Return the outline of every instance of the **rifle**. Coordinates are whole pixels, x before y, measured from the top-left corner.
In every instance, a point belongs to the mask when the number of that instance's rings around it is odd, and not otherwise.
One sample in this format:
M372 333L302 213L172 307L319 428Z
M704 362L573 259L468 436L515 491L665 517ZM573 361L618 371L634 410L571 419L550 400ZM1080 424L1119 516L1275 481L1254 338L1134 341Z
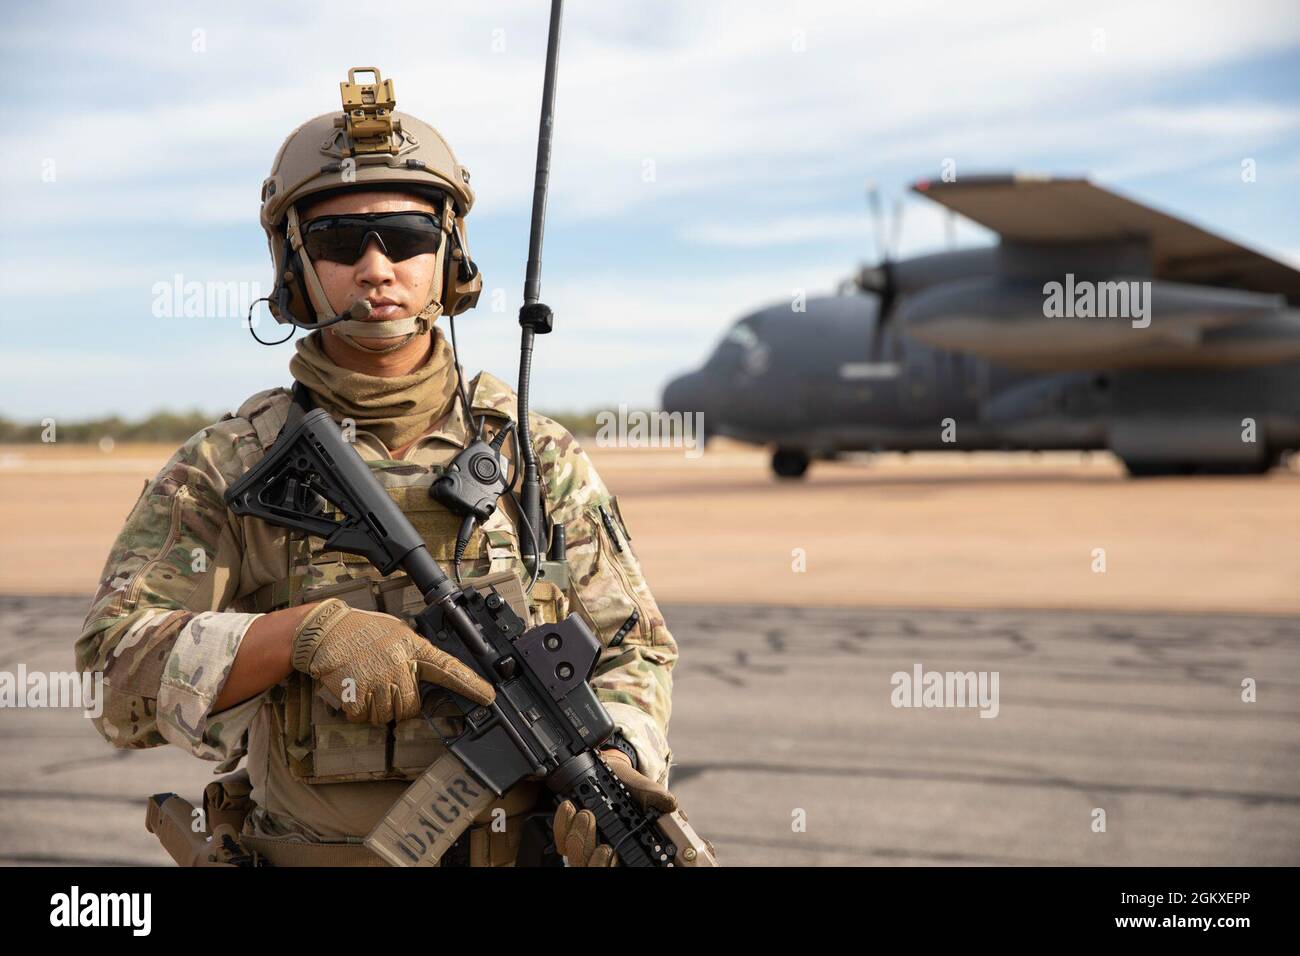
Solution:
M487 592L457 585L436 563L420 536L324 410L311 410L305 391L298 386L285 426L262 460L230 488L225 500L235 514L256 516L272 524L325 538L325 547L364 556L385 576L400 568L421 593L426 607L414 619L415 631L474 670L496 689L495 702L486 708L437 686L423 684L421 698L426 718L448 702L463 722L464 731L444 742L448 750L405 794L365 841L373 851L395 865L433 865L481 810L527 776L541 776L557 798L593 812L600 841L613 847L623 866L716 866L712 845L698 836L681 810L668 814L642 810L597 751L616 728L589 683L602 644L579 616L529 629L494 586ZM519 509L527 534L521 537L522 558L538 572L542 561L538 468L529 430L528 402L533 336L552 331L552 311L539 301L541 253L550 159L562 0L552 0L538 145L524 303L520 311L521 336L518 427L524 478ZM431 493L467 521L490 514L506 483L472 479L482 458L497 460L500 439L491 447L477 440L450 465L451 485L434 484Z
M271 524L324 538L326 548L364 556L384 576L401 569L419 590L427 606L414 617L415 631L469 666L496 689L495 702L485 707L436 685L422 684L423 711L428 716L449 700L463 723L463 732L443 741L451 755L436 762L367 841L367 845L396 865L431 865L464 830L478 811L527 776L541 776L554 794L594 813L600 841L613 847L622 866L716 865L711 846L699 836L680 810L668 815L642 809L597 752L616 728L589 683L602 645L582 619L572 614L559 623L528 628L497 591L458 586L437 563L416 530L324 409L307 412L296 401L283 430L261 461L231 486L225 498L234 514L256 516Z

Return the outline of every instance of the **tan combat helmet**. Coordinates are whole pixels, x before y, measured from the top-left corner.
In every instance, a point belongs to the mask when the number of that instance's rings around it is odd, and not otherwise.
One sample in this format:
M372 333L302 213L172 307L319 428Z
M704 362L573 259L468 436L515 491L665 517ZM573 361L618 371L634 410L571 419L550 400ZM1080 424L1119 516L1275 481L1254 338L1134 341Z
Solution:
M468 252L464 221L474 202L468 169L461 165L444 139L435 129L410 115L396 111L392 80L383 80L377 67L354 67L341 84L343 112L320 115L300 126L286 138L262 187L260 221L266 233L275 268L275 283L268 304L278 323L310 328L335 318L309 257L303 248L297 203L309 197L319 197L345 189L385 189L414 192L431 201L439 211L443 232L430 299L416 316L380 322L360 322L361 312L336 325L344 336L406 336L384 352L400 347L411 335L427 331L440 312L454 317L476 305L483 281ZM372 74L373 83L358 83L357 74Z

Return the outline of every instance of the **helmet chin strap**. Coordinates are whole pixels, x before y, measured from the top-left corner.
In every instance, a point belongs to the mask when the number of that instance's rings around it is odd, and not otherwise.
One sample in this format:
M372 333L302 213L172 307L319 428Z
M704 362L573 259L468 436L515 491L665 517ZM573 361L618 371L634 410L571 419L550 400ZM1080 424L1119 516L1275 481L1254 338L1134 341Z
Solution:
M292 247L298 254L312 307L315 311L318 325L331 327L349 344L362 351L379 354L395 351L405 346L416 336L428 333L443 308L438 295L442 268L437 268L431 285L429 299L422 310L415 316L379 321L369 321L362 319L347 319L339 322L329 306L327 297L301 239L300 220L295 206L290 206L287 216L287 233ZM383 348L372 348L358 343L357 338L399 338L395 342ZM440 261L444 253L440 250L438 254Z
M330 327L351 345L361 350L379 354L395 351L409 343L415 336L427 333L442 310L442 305L431 291L431 300L421 312L415 316L378 322L362 320L348 319ZM374 348L360 344L355 337L368 338L385 338L398 336L399 340L384 348Z

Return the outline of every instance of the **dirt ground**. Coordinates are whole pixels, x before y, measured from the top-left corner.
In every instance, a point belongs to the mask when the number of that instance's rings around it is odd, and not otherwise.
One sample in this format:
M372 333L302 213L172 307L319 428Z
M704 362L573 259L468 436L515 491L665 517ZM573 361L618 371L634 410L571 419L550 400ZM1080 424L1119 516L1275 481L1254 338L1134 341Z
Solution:
M1289 470L1260 478L1129 481L1110 456L914 455L815 465L807 481L783 484L770 477L763 453L732 446L691 459L679 452L589 449L629 524L633 543L682 653L674 673L671 786L727 865L922 864L1238 865L1300 863L1300 692L1300 472ZM114 451L39 445L0 451L0 671L65 671L101 565L124 516L172 448L118 446ZM196 797L213 768L174 747L129 752L110 748L77 710L0 710L0 864L165 864L168 858L142 826L145 795L165 789ZM994 721L969 710L898 708L891 697L894 677L921 665L932 671L989 671L1000 675L1000 710ZM1242 698L1245 680L1258 683L1258 700Z
M804 482L781 482L770 476L763 452L738 446L712 447L694 460L679 450L606 450L588 442L588 451L620 503L653 590L660 601L813 606L1038 608L1283 613L1300 612L1300 470L1292 469L1262 477L1128 480L1110 455L922 454L816 464ZM144 484L173 450L169 447L120 445L108 453L83 446L36 445L0 450L0 594L91 594L115 534Z

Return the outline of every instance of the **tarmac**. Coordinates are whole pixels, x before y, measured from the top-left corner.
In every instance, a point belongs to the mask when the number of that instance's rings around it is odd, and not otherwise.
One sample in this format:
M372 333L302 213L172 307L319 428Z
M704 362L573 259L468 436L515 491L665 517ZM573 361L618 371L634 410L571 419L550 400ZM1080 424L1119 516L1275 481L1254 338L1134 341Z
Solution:
M1300 865L1300 575L1300 475L1293 467L1262 478L1126 481L1109 456L885 456L872 462L819 463L803 484L775 482L760 455L739 448L691 460L679 452L593 451L628 520L635 548L680 647L670 738L676 758L671 787L725 865ZM66 671L100 563L142 483L170 452L150 449L97 459L62 449L0 455L0 671ZM164 864L169 860L143 826L145 797L161 790L197 797L213 767L175 748L114 751L77 710L4 709L0 711L0 864ZM982 718L978 706L896 707L895 676L919 669L997 677L996 717Z
M1300 766L1295 732L1300 718L1300 627L1293 618L1112 613L777 608L665 604L665 615L683 651L676 675L670 737L676 755L671 787L725 865L1294 865L1300 863ZM196 799L213 767L171 746L138 751L111 749L78 709L0 711L0 864L164 864L170 861L142 825L147 794L172 790ZM0 596L0 670L69 670L71 641L85 612L85 598ZM925 670L998 672L998 716L984 719L977 708L897 708L891 704L893 674ZM1242 702L1242 680L1257 680L1257 702ZM1103 810L1105 832L1093 830Z

